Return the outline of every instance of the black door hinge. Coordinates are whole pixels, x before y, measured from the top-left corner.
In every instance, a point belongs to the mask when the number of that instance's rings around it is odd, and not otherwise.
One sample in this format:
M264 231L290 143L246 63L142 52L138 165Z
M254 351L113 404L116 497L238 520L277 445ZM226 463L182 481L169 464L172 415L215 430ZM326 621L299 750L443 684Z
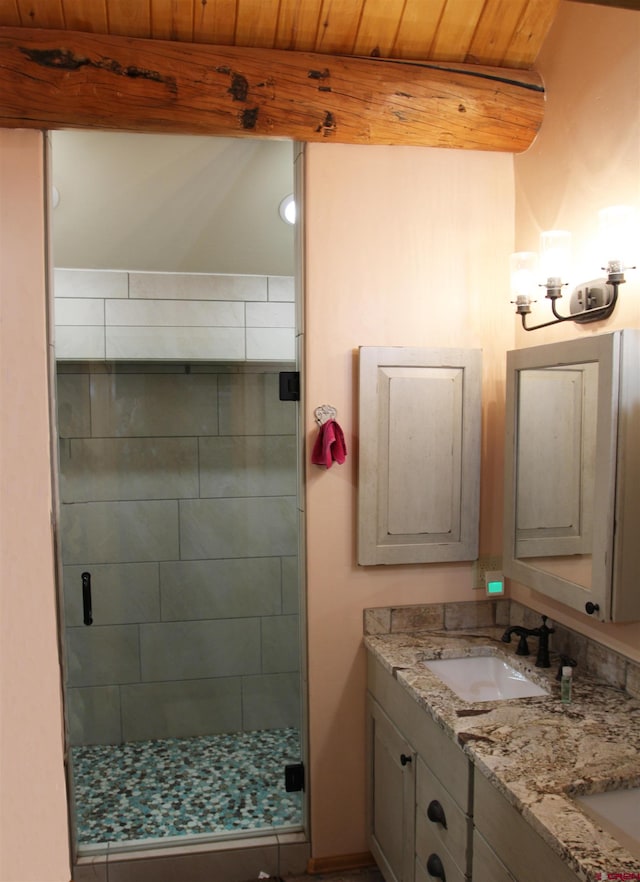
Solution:
M301 762L285 766L285 790L288 792L304 791L305 787L305 777L304 766Z
M282 401L300 401L300 373L297 371L285 371L279 373L279 399Z

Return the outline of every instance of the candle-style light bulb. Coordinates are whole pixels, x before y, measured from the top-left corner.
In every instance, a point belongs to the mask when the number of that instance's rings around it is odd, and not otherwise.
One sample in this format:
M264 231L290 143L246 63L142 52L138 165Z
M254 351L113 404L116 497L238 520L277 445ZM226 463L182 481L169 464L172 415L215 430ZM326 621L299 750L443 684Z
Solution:
M636 233L637 223L636 210L631 206L617 205L602 209L599 213L599 234L601 254L604 262L603 267L610 274L624 274L624 270L634 267L634 249L636 245Z
M516 303L516 312L520 314L530 312L530 304L535 301L538 279L538 255L534 252L515 252L510 257L510 271L512 302Z
M564 230L549 230L541 233L540 242L542 278L547 287L560 289L567 281L570 273L571 251L571 233Z

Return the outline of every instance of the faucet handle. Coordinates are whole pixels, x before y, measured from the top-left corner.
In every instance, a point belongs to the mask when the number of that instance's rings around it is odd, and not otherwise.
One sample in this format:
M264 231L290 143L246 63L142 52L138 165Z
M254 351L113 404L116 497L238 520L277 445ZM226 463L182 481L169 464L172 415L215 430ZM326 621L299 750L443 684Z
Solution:
M540 626L540 630L548 634L555 633L555 629L546 625L548 617L546 615L542 615L542 625Z
M577 666L577 661L569 656L564 654L560 654L560 662L558 670L556 677L556 680L561 680L562 676L562 668L568 666L573 668Z

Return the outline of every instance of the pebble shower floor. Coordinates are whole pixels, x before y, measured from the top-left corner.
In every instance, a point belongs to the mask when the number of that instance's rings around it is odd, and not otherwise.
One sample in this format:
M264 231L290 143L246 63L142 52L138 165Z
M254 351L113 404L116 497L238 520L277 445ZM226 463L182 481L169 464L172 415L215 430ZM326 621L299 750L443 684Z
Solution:
M277 827L299 827L302 822L302 794L285 792L283 767L300 759L299 733L294 729L279 729L199 737L76 747L71 749L74 781L78 846L204 834L223 834Z

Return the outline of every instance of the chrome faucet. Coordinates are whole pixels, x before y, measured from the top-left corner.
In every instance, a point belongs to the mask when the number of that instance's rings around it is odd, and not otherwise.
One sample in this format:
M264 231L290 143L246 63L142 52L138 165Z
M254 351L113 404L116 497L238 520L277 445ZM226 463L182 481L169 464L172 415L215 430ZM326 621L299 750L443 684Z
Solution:
M554 629L547 626L547 616L542 614L542 625L536 628L531 629L520 626L511 626L507 628L501 638L502 642L510 643L512 634L517 634L520 638L518 646L516 650L516 655L529 655L529 650L527 640L527 636L536 636L539 638L537 655L535 665L538 667L550 667L549 650L549 634L554 633Z

